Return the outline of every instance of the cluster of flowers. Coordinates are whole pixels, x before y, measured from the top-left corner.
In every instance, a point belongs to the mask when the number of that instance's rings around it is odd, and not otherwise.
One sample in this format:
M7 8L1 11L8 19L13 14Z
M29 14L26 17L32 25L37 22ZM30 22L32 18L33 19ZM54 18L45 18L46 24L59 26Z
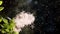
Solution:
M25 25L29 25L33 23L35 19L36 18L32 15L34 14L27 13L24 11L22 11L22 12L16 15L15 20L14 20L16 25L14 29L14 31L19 32L21 31L21 27L22 29Z

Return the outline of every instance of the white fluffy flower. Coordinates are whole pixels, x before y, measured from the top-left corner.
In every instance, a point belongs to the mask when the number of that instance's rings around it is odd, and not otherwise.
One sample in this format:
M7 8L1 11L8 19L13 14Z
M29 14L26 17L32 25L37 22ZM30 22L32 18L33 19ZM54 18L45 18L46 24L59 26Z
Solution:
M14 19L16 26L14 30L14 31L19 32L21 31L21 27L22 28L26 25L32 24L34 22L35 18L33 15L34 14L30 14L26 13L24 11L16 15L15 20Z

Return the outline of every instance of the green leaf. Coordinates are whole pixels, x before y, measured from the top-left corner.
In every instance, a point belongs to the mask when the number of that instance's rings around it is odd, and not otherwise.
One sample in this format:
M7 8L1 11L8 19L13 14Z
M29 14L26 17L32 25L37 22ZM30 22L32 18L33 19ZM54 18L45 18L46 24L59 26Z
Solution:
M14 19L10 20L10 26L13 27L15 26Z
M5 31L3 30L0 31L3 33L5 33Z
M4 18L3 17L3 22L7 24L8 24L8 20Z
M10 26L7 24L3 24L4 28L8 28Z
M0 7L0 11L2 11L4 8L5 7Z
M0 5L2 5L3 1L0 1Z
M14 18L10 20L10 23L14 23Z
M5 29L6 32L9 32L9 29Z
M19 32L14 32L14 34L19 34Z
M0 17L0 23L2 21L2 17Z
M0 25L3 29L4 27L1 23Z

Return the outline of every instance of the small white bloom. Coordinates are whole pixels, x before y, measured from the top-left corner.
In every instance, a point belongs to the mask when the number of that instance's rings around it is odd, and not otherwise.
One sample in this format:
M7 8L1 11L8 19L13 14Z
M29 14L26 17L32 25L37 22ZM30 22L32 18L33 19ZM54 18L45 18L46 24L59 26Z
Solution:
M19 32L21 31L21 27L22 28L26 25L32 24L34 22L35 18L33 15L34 14L30 14L26 13L24 11L22 12L21 13L16 15L15 20L15 22L16 26L14 31Z

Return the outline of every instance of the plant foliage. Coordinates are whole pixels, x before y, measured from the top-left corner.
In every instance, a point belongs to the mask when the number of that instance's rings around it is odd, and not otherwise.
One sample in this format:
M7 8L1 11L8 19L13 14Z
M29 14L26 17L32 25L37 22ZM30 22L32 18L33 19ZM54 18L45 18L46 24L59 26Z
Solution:
M2 16L4 15L0 15L0 33L3 34L16 34L13 30L14 27L15 25L13 17L11 20L9 20L5 17ZM0 7L0 13L4 8L5 7ZM0 1L0 5L2 5L3 1Z
M0 11L2 11L4 8L5 7L0 7ZM3 1L0 1L0 5L2 5Z

